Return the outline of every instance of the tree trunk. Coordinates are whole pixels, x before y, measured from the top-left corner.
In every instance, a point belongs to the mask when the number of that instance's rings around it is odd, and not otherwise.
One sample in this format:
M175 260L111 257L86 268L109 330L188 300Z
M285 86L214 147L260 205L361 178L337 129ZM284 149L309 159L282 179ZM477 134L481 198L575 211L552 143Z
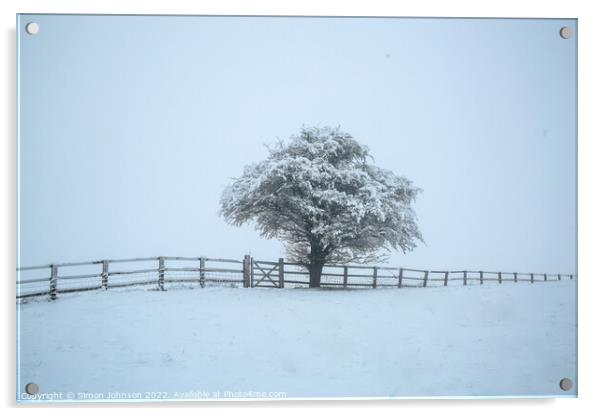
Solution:
M309 270L310 274L310 288L319 288L320 286L321 280L321 276L324 265L324 262L315 261L310 264Z
M321 283L321 277L323 268L326 262L325 257L326 254L324 249L317 239L313 239L310 243L310 254L309 258L310 262L309 266L310 278L310 288L319 288Z

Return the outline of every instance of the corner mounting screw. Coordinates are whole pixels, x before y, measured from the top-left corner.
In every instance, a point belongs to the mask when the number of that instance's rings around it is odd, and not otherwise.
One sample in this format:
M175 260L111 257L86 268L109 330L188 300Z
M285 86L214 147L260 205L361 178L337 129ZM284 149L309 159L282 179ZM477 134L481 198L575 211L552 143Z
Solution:
M565 26L560 29L560 36L564 39L569 39L572 35L572 30L570 27L566 26Z
M39 25L35 22L29 22L25 27L26 32L30 35L34 35L38 34L39 30Z
M560 382L559 384L560 388L564 391L567 391L571 389L573 385L573 383L571 379L567 378L563 378Z
M38 393L39 389L39 386L35 383L28 383L25 387L25 392L30 395L34 395Z

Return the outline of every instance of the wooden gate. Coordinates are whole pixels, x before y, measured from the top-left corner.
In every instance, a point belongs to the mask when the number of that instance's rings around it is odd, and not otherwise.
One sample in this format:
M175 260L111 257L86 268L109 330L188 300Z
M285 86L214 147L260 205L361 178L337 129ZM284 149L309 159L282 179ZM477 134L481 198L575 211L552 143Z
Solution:
M284 286L283 259L279 259L279 262L257 261L251 258L251 287L270 287L283 288Z

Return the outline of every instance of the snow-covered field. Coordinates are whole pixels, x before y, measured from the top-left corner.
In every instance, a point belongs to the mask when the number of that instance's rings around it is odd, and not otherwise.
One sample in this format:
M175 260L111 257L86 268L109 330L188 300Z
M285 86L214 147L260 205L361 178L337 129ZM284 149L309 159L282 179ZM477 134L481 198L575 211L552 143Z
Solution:
M62 393L62 399L118 399L129 393L135 399L170 398L213 398L229 396L258 397L262 394L291 398L344 396L369 397L505 395L576 395L576 387L565 393L557 387L560 379L568 377L576 381L576 281L531 284L526 283L442 288L357 290L255 289L213 287L191 290L181 289L162 292L139 289L90 292L64 296L52 303L44 300L18 305L20 335L18 388L21 393L28 382L38 383L41 393Z

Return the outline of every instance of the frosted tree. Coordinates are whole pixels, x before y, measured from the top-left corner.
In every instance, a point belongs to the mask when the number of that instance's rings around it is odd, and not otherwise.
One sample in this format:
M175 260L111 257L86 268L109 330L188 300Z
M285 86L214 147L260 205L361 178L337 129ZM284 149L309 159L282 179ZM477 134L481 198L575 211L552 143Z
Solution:
M416 242L422 240L412 205L419 191L408 179L373 165L369 150L338 128L324 127L303 128L287 142L280 141L274 146L268 147L269 154L266 160L245 167L243 174L226 187L221 198L221 214L228 223L237 226L252 222L263 237L280 239L285 243L288 259L301 263L309 270L311 287L319 287L324 264L337 263L364 263L382 261L388 257L386 253L393 250L410 251L416 247Z

